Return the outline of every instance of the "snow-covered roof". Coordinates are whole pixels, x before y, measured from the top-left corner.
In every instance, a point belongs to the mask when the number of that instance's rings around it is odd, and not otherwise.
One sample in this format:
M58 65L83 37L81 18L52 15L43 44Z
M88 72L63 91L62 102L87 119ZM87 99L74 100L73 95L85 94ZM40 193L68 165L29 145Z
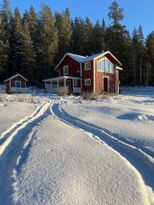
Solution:
M67 53L68 57L69 56L78 62L84 62L84 61L86 57L84 56L79 55L70 53Z
M4 82L6 82L18 76L19 76L25 80L25 81L29 81L21 75L19 74L15 74L17 75L14 75L11 77L5 80Z
M66 53L62 59L61 60L56 67L56 70L60 64L64 59L67 55L68 56L75 60L76 61L80 63L82 63L90 61L98 57L103 56L107 54L109 54L120 64L118 65L122 65L120 61L109 51L104 52L103 50L103 52L96 54L94 54L90 56L83 56L71 53Z

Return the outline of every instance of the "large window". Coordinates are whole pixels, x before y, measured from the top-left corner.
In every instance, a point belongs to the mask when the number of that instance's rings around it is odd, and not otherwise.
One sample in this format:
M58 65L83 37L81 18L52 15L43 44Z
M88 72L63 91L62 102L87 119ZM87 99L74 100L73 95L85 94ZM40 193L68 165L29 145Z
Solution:
M63 67L63 75L68 75L69 73L69 66L67 65Z
M113 73L114 71L114 67L112 63L106 58L103 59L99 61L98 60L97 67L98 71L109 73Z

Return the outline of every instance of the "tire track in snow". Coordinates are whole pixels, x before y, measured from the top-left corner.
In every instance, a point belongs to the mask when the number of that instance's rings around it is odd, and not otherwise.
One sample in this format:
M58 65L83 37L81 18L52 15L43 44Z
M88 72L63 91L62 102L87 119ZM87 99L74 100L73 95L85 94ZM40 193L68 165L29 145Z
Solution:
M29 145L26 143L30 143L30 139L26 141L25 145L25 141L29 135L34 132L33 131L34 127L44 119L49 113L49 107L50 103L44 103L29 117L22 120L17 123L10 129L6 133L6 135L3 135L2 139L5 141L1 142L0 149L0 162L1 166L0 171L0 204L3 205L12 205L13 184L14 183L13 178L12 171L17 168L19 168L19 164L21 167L21 161L20 157L22 157L21 154L23 149L27 147Z
M150 204L154 204L154 158L144 152L140 149L132 145L127 144L127 143L120 140L109 134L103 130L102 129L98 129L96 126L84 121L77 118L69 115L69 114L62 110L59 104L53 104L51 108L50 109L52 114L58 118L60 120L69 125L77 128L82 130L88 134L89 135L101 142L105 143L123 158L129 163L132 168L132 169L136 170L136 172L140 179L140 183L143 188L143 194L145 194L148 199Z

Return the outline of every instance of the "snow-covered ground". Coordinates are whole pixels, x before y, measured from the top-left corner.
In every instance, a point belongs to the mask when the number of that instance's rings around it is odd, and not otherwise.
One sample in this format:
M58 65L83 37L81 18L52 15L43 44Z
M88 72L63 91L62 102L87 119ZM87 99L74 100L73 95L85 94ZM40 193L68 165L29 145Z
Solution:
M96 103L96 101L79 101L79 103L74 101L70 103L66 101L63 102L62 107L66 112L75 117L84 120L100 127L118 138L130 143L130 144L134 144L142 149L147 151L149 153L154 157L154 134L153 136L154 130L154 89L151 88L147 89L128 88L128 90L123 88L123 94L115 97L107 97L103 99L99 98Z
M34 111L38 105L28 103L12 102L0 102L0 134L10 127L15 123L24 118L27 116L31 115Z
M0 162L1 166L0 173L0 205L35 204L59 204L64 205L75 204L82 205L87 204L124 205L147 205L154 204L154 197L153 193L154 187L154 139L153 135L154 129L154 88L122 88L122 94L118 96L100 96L94 101L84 100L79 96L58 97L52 94L41 93L35 94L34 98L25 94L20 98L14 95L1 94L0 99L4 98L0 105ZM29 103L34 100L35 103Z
M49 116L40 126L36 128L31 145L32 147L29 152L28 158L25 164L25 157L24 155L20 157L20 162L15 169L13 177L15 181L13 187L15 191L13 195L13 200L15 204L29 205L34 204L50 204L55 205L59 204L68 205L82 205L87 204L91 205L102 204L107 205L111 204L118 205L128 204L133 205L141 205L148 204L142 180L138 174L129 163L108 147L103 143L96 141L81 131L71 127Z

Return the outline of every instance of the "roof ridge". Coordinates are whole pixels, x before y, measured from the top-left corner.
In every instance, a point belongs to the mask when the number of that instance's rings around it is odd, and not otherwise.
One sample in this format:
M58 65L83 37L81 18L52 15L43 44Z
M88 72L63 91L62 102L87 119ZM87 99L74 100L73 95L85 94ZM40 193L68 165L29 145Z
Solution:
M87 57L85 56L73 53L67 53L67 54L79 56L85 58Z

